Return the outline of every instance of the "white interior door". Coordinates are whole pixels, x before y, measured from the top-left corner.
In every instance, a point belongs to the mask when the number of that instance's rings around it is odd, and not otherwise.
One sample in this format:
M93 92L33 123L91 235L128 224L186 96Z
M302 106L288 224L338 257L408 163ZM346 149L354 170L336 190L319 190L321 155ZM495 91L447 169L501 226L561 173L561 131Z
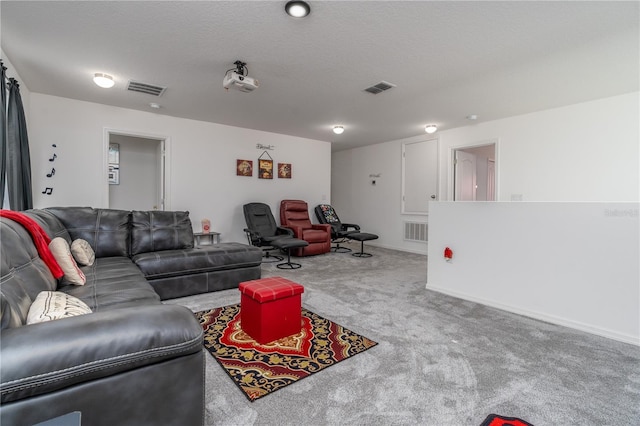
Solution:
M488 159L488 170L487 175L488 173L487 182L487 201L495 201L495 160Z
M457 201L476 201L477 184L476 167L476 155L464 151L456 150L454 164L455 193L454 200Z
M438 171L438 143L437 139L422 141L403 144L403 152L402 213L407 214L428 214L428 209L429 201L437 199Z

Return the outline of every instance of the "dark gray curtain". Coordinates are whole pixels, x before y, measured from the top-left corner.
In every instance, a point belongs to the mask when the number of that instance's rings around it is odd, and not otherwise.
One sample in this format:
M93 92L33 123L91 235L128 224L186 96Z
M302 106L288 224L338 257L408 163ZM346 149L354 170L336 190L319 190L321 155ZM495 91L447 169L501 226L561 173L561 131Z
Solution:
M6 179L6 164L7 142L7 118L6 114L7 110L6 95L6 68L0 60L1 77L0 82L2 83L1 90L2 112L0 122L0 200L0 206L2 206L4 199Z
M9 93L7 117L7 183L10 207L13 210L20 211L33 208L31 174L30 157L26 123L18 82L13 78L9 78Z

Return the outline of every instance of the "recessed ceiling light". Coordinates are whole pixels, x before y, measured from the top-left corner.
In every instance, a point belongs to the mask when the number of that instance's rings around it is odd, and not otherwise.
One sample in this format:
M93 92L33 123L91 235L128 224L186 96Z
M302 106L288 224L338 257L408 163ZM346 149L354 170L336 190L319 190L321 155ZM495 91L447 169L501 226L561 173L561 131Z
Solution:
M474 114L470 115L469 114L466 118L469 120L477 120L478 116Z
M333 132L338 135L343 133L344 131L344 127L340 125L337 125L333 127Z
M429 133L430 134L435 133L437 130L437 126L434 124L430 124L425 126L425 132Z
M285 6L285 10L287 14L293 17L298 18L302 18L307 16L310 12L310 8L309 4L303 1L289 1Z
M109 88L113 87L115 83L112 76L102 73L95 73L93 79L94 83L100 87L105 88Z

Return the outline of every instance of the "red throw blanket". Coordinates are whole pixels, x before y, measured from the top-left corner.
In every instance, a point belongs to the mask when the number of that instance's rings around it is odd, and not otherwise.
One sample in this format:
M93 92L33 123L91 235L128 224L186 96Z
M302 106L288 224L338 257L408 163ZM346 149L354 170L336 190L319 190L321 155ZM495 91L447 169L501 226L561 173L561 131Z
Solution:
M0 210L0 216L5 217L18 223L24 227L30 234L40 257L48 267L55 278L58 279L62 277L64 273L55 259L48 246L51 240L50 238L37 222L28 216L22 213L10 210Z

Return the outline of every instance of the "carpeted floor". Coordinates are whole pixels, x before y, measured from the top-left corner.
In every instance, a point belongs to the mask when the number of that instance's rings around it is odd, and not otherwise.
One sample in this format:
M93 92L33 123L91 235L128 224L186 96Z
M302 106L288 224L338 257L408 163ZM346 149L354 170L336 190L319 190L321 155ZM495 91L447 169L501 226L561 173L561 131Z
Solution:
M214 359L206 353L206 425L382 425L477 426L491 413L524 419L537 426L574 425L591 426L640 424L640 348L600 337L516 315L426 290L426 256L367 246L366 250L374 254L373 258L356 258L347 253L297 258L304 267L295 271L278 270L273 264L263 264L263 276L282 276L305 285L302 306L380 343L367 351L257 401L250 403ZM239 290L229 290L168 301L197 311L239 303Z

